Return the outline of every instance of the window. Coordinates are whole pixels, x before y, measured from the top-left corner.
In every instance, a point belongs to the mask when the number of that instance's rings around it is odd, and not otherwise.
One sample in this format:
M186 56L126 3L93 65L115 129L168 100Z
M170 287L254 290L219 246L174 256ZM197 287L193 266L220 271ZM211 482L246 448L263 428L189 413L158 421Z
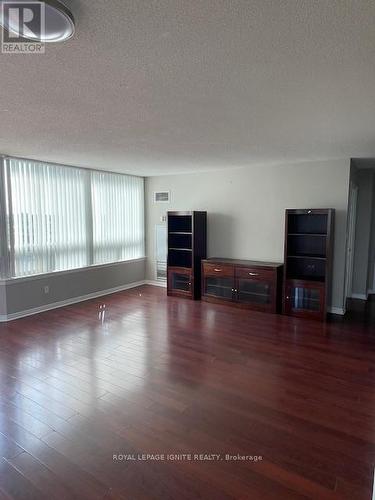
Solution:
M132 259L144 255L144 203L143 180L137 177L103 173L104 172L92 172L91 177L93 223L93 246L94 254L93 259L94 263L101 263Z
M87 260L86 206L85 199L85 171L78 169L10 159L9 164L9 192L11 196L9 226L10 232L12 276L20 276L43 273L51 271L82 267L89 264Z
M0 250L2 258L2 277L16 277L84 267L91 265L139 258L144 256L144 186L142 178L55 165L26 160L5 159L0 180L3 184L1 193L6 201L0 205L0 210L5 211L5 218L0 216L0 238L4 242ZM1 225L1 219L6 222Z

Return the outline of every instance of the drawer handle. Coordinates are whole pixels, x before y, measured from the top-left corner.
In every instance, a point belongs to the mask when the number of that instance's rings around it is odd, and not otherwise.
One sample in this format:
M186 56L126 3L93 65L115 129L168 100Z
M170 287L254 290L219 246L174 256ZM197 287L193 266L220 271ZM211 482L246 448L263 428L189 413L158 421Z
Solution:
M214 268L214 271L216 272L220 272L223 270L219 268Z
M257 276L260 274L258 273L249 272L248 274L251 276Z

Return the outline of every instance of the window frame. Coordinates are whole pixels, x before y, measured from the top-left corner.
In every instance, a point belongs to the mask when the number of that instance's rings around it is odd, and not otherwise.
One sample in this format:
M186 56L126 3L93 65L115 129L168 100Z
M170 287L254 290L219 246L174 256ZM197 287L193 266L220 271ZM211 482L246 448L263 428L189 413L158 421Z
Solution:
M92 269L112 266L127 263L144 261L146 257L145 253L146 251L145 234L146 236L144 201L145 199L145 186L144 177L97 169L89 169L50 162L46 162L33 159L22 158L0 155L0 283L41 279L50 275L68 274ZM87 260L88 264L80 267L72 267L16 276L14 268L15 264L12 207L12 198L10 178L10 160L33 162L39 164L78 169L86 173L86 189L85 191L87 214L85 227L87 235ZM92 205L92 172L97 172L110 175L122 175L126 177L134 177L142 180L142 215L143 251L141 256L128 259L109 261L101 263L94 263L94 256L95 251L94 247L93 230L94 221Z

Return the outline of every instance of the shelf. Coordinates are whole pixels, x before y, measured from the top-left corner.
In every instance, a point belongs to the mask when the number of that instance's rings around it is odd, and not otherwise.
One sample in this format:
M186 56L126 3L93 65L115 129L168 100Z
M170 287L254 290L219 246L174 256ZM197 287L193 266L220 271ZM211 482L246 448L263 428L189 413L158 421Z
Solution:
M238 293L242 295L242 294L245 295L261 297L269 298L270 296L270 294L268 293L264 293L248 292L241 290L240 289Z
M310 303L311 302L319 303L320 301L320 299L316 299L310 298L305 299L302 297L303 298L299 298L295 296L294 297L292 296L290 300L292 300L292 302L301 301L305 300L305 301Z
M328 235L325 233L288 233L288 236L312 236L321 237L325 237Z
M287 280L293 280L309 282L325 283L325 278L320 276L321 277L314 276L294 275L290 275L290 273L287 277Z
M177 234L188 235L192 235L192 232L178 231L169 231L169 234Z
M291 233L302 234L300 233L311 234L324 234L328 233L328 212L319 214L315 213L307 214L302 214L294 212L289 211L287 214L288 232Z
M288 255L287 258L302 259L307 259L322 260L326 260L326 257L319 256L307 255Z
M183 251L192 252L192 249L190 248L174 248L176 247L172 248L173 247L169 248L169 250L178 251Z
M191 293L191 282L190 282L188 277L185 278L187 279L181 279L177 277L176 276L176 272L172 277L171 284L170 288L175 291L185 292L187 293Z
M231 288L217 288L209 286L205 288L205 295L220 299L227 300L233 300L233 293Z
M193 219L192 215L183 214L177 215L179 214L168 214L168 232L170 233L174 232L179 233L187 232L188 233L192 233L193 225Z
M232 290L232 286L230 286L218 285L209 283L208 285L207 283L207 287L213 288L228 289Z

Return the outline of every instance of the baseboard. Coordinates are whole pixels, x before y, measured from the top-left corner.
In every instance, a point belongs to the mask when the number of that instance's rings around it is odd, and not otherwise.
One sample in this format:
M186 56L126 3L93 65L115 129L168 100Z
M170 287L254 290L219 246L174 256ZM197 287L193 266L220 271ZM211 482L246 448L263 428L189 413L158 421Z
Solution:
M362 300L366 300L368 299L368 295L367 294L363 294L353 293L351 294L351 298L356 299Z
M332 314L343 315L345 315L345 309L341 307L328 307L328 312Z
M96 298L97 298L118 292L123 291L140 286L146 284L145 280L134 282L129 284L123 285L109 289L103 290L61 301L56 302L33 308L6 315L0 315L0 322L5 322L14 320L59 308Z
M145 284L166 288L167 287L167 283L165 282L154 280L145 280Z

